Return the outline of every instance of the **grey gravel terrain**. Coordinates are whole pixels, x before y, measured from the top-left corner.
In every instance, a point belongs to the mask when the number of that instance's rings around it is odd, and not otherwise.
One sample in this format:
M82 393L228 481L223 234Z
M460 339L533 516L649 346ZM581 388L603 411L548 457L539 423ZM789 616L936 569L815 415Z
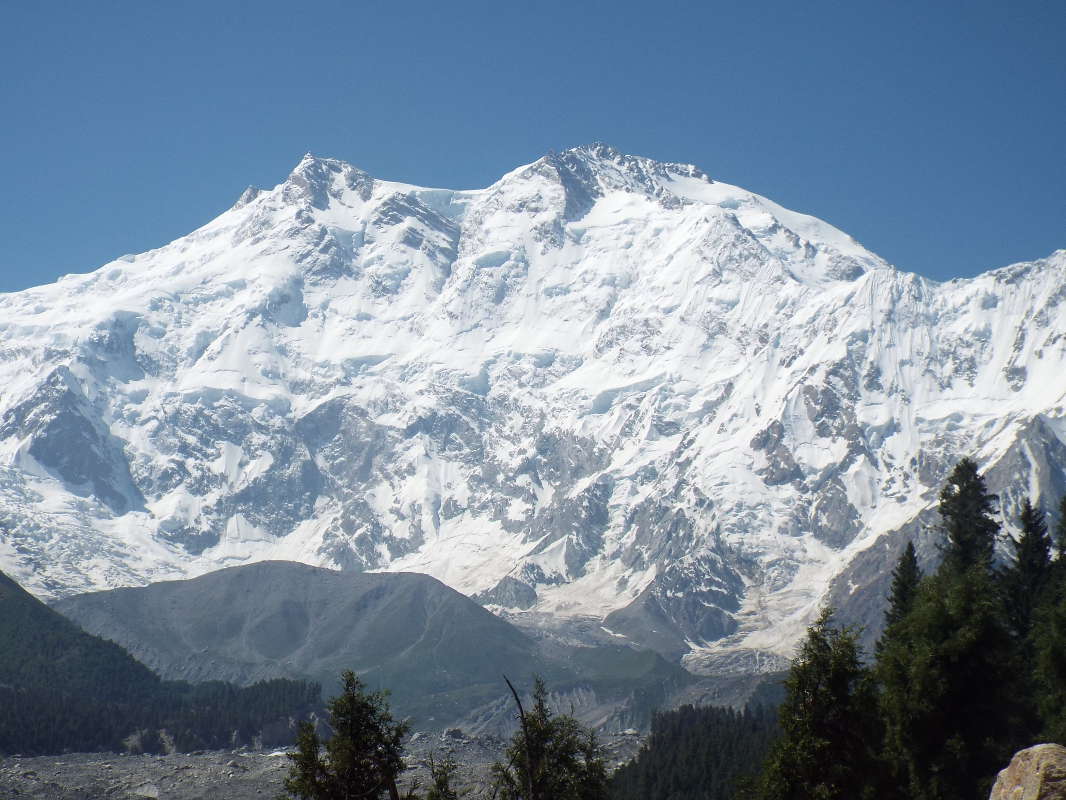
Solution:
M9 800L25 798L35 800L123 800L134 798L166 798L176 800L250 800L263 797L274 798L280 789L289 762L284 756L255 753L212 752L203 754L176 754L164 756L127 756L108 753L80 754L26 758L10 757L0 760L0 797Z
M74 754L30 758L0 757L0 799L5 800L206 800L273 800L281 791L289 763L283 752L226 751L186 754L129 756L110 753ZM490 796L489 768L501 755L506 743L496 736L470 737L455 728L440 735L414 732L407 748L408 769L401 784L406 787L417 781L422 788L428 785L428 758L450 755L460 764L457 785L470 792L470 800ZM603 740L612 768L634 756L642 740L633 732L606 736Z

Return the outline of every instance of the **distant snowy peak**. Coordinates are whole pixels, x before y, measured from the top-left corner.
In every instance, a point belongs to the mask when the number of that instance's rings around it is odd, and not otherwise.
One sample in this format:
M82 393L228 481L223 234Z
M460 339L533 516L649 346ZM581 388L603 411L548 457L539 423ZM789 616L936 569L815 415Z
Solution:
M763 278L773 284L782 279L813 286L853 280L871 269L889 268L885 262L839 230L816 218L788 210L757 194L710 179L702 170L688 164L662 162L626 154L599 142L550 154L507 174L487 189L462 191L426 188L378 179L343 161L306 154L284 183L271 192L246 192L233 210L242 209L255 199L272 207L305 207L309 215L296 219L345 230L376 209L381 219L419 218L431 228L443 229L449 222L466 231L494 227L506 236L510 227L508 218L537 219L533 233L540 247L559 247L583 234L589 227L601 227L639 217L661 218L662 226L702 229L710 242L735 234L764 252L773 263ZM459 236L459 255L470 253L480 237ZM743 271L733 277L746 281L759 276Z
M668 184L674 179L687 178L710 183L710 179L694 165L658 162L647 158L624 154L605 144L598 143L574 148L557 153L550 153L531 165L516 171L504 178L528 179L531 175L546 175L558 181L567 193L567 218L580 218L597 199L611 192L628 192L656 199L666 207L676 206L683 199L668 189Z
M474 191L428 188L381 179L342 161L308 155L274 189L250 189L224 214L173 243L46 286L0 296L0 568L41 592L55 595L196 573L271 557L344 568L425 571L496 609L541 620L597 619L612 632L675 654L702 648L724 657L751 651L784 654L834 586L857 587L837 604L875 608L894 546L925 520L954 458L975 452L994 472L997 492L1055 497L1065 486L1066 252L943 285L894 269L835 227L683 165L655 162L598 144L552 153Z
M370 200L376 183L375 179L363 171L345 162L334 159L316 157L308 152L292 171L282 186L282 196L290 202L306 201L314 208L325 210L333 200L343 202L357 197L364 203Z

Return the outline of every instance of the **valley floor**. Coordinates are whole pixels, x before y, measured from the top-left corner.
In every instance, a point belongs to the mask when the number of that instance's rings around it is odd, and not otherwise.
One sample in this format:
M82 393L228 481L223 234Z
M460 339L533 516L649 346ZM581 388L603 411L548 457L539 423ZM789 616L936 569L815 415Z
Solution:
M185 754L129 756L110 753L89 753L54 756L0 758L0 797L4 800L212 800L273 800L280 792L290 763L282 752L240 750ZM471 797L490 796L489 768L501 755L506 743L495 737L469 737L453 730L443 735L415 733L407 747L408 770L404 776L404 787L416 780L422 788L428 786L428 758L450 755L460 764L459 787L473 789ZM616 734L602 737L612 768L635 755L643 739L636 735Z
M289 763L283 754L276 754L222 751L198 754L177 754L162 756L129 756L110 753L68 754L61 756L6 758L0 761L0 797L12 800L126 800L149 798L173 800L206 800L225 796L233 800L256 800L275 797L279 792Z

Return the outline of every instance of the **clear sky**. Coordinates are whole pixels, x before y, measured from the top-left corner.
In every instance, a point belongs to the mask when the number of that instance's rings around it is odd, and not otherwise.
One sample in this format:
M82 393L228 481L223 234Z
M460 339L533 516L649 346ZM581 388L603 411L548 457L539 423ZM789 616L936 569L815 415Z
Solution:
M1041 256L1066 245L1066 7L1064 0L823 1L587 2L444 2L161 2L13 2L0 2L0 152L4 156L0 197L0 292L48 282L65 273L88 271L120 255L150 249L188 232L231 205L246 185L274 186L307 152L346 159L378 177L453 188L477 188L553 149L602 140L628 152L696 164L713 176L832 222L901 268L942 280Z

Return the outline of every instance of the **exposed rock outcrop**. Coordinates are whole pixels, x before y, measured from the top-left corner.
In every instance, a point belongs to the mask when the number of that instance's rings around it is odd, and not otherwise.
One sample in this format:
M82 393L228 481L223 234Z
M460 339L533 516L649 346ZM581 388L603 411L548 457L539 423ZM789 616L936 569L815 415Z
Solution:
M990 796L990 800L1066 800L1066 747L1055 744L1040 744L1017 752L1007 767L999 773Z

